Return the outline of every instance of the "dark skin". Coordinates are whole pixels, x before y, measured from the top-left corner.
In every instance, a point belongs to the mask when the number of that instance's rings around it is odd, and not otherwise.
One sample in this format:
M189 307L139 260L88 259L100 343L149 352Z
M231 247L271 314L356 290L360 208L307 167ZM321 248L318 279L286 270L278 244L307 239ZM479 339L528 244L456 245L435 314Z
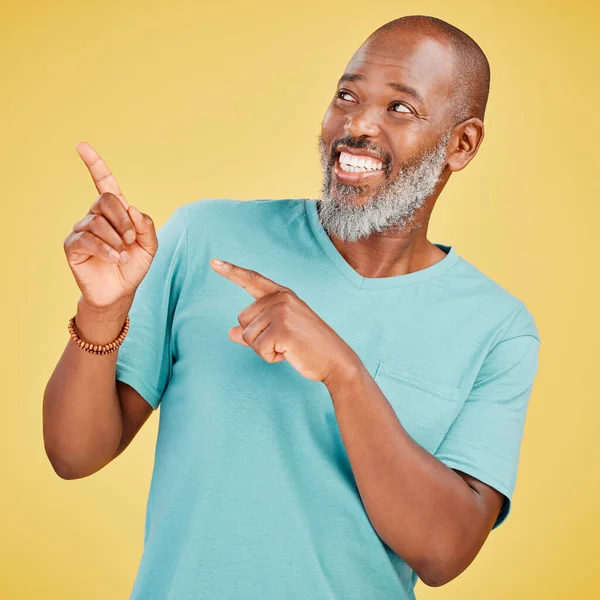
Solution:
M325 384L331 396L339 428L362 501L372 525L382 539L417 572L422 581L431 586L443 585L464 571L480 551L502 507L503 495L470 475L449 468L411 439L398 419L396 413L355 352L292 290L248 269L229 263L219 266L213 258L210 264L216 272L243 287L256 299L238 315L239 325L229 329L229 339L252 349L267 362L288 361L302 376ZM443 133L451 127L449 110L452 94L452 64L447 47L441 41L404 31L391 45L389 37L382 36L363 45L349 63L345 72L364 75L363 81L345 81L337 87L349 93L333 99L323 121L322 136L330 152L338 139L349 135L358 140L362 135L392 158L389 176L394 179L403 163L418 155L422 149L432 147ZM463 169L475 155L483 137L483 123L475 117L454 126L450 140L442 179L408 231L378 234L352 243L331 239L345 259L364 277L385 277L421 270L441 260L446 255L427 239L427 223L436 200L452 172ZM415 87L423 101L387 87L388 80ZM365 202L385 177L383 172L372 179L370 187L354 201ZM396 106L399 102L413 110L404 110Z

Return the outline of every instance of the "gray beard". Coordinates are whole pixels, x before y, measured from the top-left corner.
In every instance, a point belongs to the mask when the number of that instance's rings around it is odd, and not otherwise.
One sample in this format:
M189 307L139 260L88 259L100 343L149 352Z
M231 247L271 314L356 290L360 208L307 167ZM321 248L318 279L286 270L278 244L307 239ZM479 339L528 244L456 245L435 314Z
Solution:
M343 241L353 241L388 230L407 231L414 227L414 215L434 192L445 165L446 147L451 136L449 132L442 136L436 146L424 153L421 157L404 166L394 180L386 182L374 190L374 195L362 204L353 205L353 199L366 190L366 186L343 184L332 177L333 157L328 156L322 134L318 135L323 180L321 191L321 198L317 201L319 218L325 230Z

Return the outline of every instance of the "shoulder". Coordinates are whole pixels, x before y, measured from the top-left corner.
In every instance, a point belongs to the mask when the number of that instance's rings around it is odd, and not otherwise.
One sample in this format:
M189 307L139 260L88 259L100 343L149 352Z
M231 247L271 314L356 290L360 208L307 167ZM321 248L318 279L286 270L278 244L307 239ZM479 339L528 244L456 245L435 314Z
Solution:
M461 293L466 295L472 299L473 309L479 313L477 318L488 319L497 323L496 334L497 338L504 339L521 335L529 335L539 339L539 334L535 319L523 300L504 287L473 264L460 256L455 268L450 272L460 288Z
M215 225L232 225L237 223L244 224L248 218L257 219L266 219L284 217L295 211L304 210L304 199L265 199L243 200L224 198L209 198L197 200L180 206L188 225L193 226L200 223L204 224L209 223Z
M197 248L216 241L221 242L225 240L243 244L255 244L257 240L288 235L295 227L296 220L305 217L304 199L269 199L241 200L225 198L207 198L181 205L177 210L181 211L184 218L187 235L190 240L190 247Z
M204 268L209 256L217 256L243 264L248 264L248 260L261 260L270 255L279 248L294 246L294 232L301 229L301 224L305 218L304 199L273 199L241 200L225 198L207 198L181 205L176 209L182 216L185 223L186 250L191 271L195 276L203 277L206 272Z

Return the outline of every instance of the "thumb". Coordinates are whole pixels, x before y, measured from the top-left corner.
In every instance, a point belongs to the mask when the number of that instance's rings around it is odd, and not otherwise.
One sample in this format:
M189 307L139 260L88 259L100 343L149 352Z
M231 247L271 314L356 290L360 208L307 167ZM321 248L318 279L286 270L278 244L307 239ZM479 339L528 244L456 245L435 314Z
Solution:
M129 205L128 209L128 213L134 225L136 232L136 242L147 252L152 256L154 256L158 247L158 241L153 221L150 216L142 213L133 205Z

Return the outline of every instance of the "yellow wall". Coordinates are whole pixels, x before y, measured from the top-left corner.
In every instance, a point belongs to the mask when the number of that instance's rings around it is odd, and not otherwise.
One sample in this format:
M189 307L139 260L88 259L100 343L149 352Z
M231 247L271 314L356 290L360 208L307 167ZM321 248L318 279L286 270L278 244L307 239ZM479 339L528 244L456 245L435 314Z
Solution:
M90 2L26 0L0 6L0 209L3 315L1 433L2 480L0 490L0 597L10 599L100 599L129 597L142 547L144 513L159 415L154 414L127 451L105 469L84 480L63 481L54 474L43 449L41 409L43 389L67 341L67 319L74 313L79 293L65 259L61 243L98 195L74 147L78 141L90 141L109 163L128 199L161 225L177 205L207 197L254 198L317 197L320 181L316 139L322 116L349 57L369 33L384 22L405 14L433 14L462 28L481 44L492 65L492 86L486 121L486 140L473 163L452 178L437 205L430 229L431 240L455 245L458 252L527 303L536 318L542 338L540 373L531 399L512 514L506 524L492 534L474 563L458 578L439 590L417 584L419 599L476 600L594 598L599 594L598 557L600 484L597 433L600 426L597 225L599 218L599 9L590 1L393 1L213 2Z

